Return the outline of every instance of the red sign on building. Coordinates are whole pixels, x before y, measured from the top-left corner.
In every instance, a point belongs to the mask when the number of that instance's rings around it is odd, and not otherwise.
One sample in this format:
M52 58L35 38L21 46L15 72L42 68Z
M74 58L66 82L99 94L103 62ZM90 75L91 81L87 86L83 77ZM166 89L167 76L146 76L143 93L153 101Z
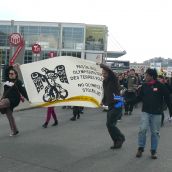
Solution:
M32 45L32 52L35 54L39 54L41 51L41 46L38 44L36 43Z
M52 51L48 53L48 57L51 58L57 56L57 53Z
M18 33L12 33L9 37L9 43L13 45L13 46L17 46L21 44L22 42L22 38L20 34Z

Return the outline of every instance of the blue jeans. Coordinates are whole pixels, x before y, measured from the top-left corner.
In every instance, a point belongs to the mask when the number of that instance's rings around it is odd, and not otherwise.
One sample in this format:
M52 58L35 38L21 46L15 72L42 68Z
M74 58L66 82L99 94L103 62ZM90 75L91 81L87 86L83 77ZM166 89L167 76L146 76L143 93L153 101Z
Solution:
M148 128L149 127L150 127L151 137L151 150L155 150L156 152L158 145L158 143L160 135L159 133L161 125L161 119L162 115L160 114L151 114L144 112L141 114L140 128L138 136L138 144L139 148L143 148L143 151L146 144L146 135Z

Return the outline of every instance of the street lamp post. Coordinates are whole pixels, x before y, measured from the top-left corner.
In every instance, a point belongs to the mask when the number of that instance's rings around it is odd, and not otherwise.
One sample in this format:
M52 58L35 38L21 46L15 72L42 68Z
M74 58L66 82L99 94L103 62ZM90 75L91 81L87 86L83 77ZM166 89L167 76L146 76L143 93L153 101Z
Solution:
M14 31L14 20L11 20L11 33L10 33L11 35ZM11 49L10 53L10 57L11 59L14 53L14 47L10 45L10 49Z

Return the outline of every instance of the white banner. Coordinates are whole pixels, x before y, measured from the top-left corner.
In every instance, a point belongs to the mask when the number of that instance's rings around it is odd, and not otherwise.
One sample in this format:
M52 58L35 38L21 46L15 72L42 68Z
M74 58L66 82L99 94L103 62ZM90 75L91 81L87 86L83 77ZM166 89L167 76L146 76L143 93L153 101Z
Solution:
M48 59L31 63L21 65L20 67L24 81L25 86L28 94L29 100L35 105L46 107L49 106L62 106L66 105L73 106L98 107L99 107L100 103L102 99L102 83L103 79L101 75L101 67L94 62L74 57L66 56L60 56Z

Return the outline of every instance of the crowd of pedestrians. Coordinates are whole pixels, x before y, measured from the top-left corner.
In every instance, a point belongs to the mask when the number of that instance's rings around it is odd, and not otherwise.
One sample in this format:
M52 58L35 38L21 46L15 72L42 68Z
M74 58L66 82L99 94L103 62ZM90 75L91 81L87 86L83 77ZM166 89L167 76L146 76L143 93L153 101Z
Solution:
M123 143L125 140L124 134L122 134L120 130L116 127L117 121L121 118L120 114L122 109L120 108L113 108L116 101L113 97L115 95L122 95L124 98L124 111L125 109L124 115L132 115L133 109L137 104L137 103L142 102L142 111L140 116L140 120L138 136L138 149L136 155L137 159L138 158L142 157L142 152L143 154L146 144L146 135L148 128L150 128L151 134L151 146L150 150L152 159L157 159L157 154L158 144L160 136L160 127L164 125L164 110L169 109L169 121L172 121L172 102L171 98L172 92L172 85L169 78L158 74L156 70L148 68L145 73L141 74L136 74L134 69L130 69L128 72L116 74L114 73L108 68L102 65L102 74L104 78L103 85L104 91L104 95L103 99L102 104L108 106L107 115L107 127L110 135L114 143L114 145L110 148L115 149L121 148ZM117 144L117 137L122 137L120 144ZM120 85L121 92L119 94L117 80L118 77L118 82Z
M107 129L112 140L113 144L110 148L113 149L120 149L125 141L126 139L124 134L117 126L118 121L121 119L124 109L124 115L130 116L137 105L137 103L142 102L142 111L140 117L140 121L138 135L138 146L136 156L138 158L142 157L146 144L146 135L148 128L150 128L151 134L151 146L150 150L152 159L157 159L157 152L160 133L160 129L164 124L164 110L169 109L169 121L172 121L172 102L171 98L172 92L172 86L170 78L165 77L161 75L158 75L156 69L147 69L145 73L141 74L136 74L134 69L130 69L128 72L120 73L114 73L107 65L101 64L103 80L103 96L101 106L107 106L107 118L106 123ZM25 97L29 101L26 91L22 83L18 78L18 73L13 67L9 67L7 74L6 81L4 84L4 91L0 101L0 112L6 115L10 125L11 133L10 135L13 136L18 135L19 131L16 125L15 120L13 116L13 109L18 106L21 100ZM53 126L57 126L58 124L57 116L54 107L48 107L45 122L41 127L47 128L52 115L54 121ZM80 114L83 113L83 107L78 106L69 107L73 113L73 117L69 120L74 121L80 118ZM66 109L66 106L62 107Z

